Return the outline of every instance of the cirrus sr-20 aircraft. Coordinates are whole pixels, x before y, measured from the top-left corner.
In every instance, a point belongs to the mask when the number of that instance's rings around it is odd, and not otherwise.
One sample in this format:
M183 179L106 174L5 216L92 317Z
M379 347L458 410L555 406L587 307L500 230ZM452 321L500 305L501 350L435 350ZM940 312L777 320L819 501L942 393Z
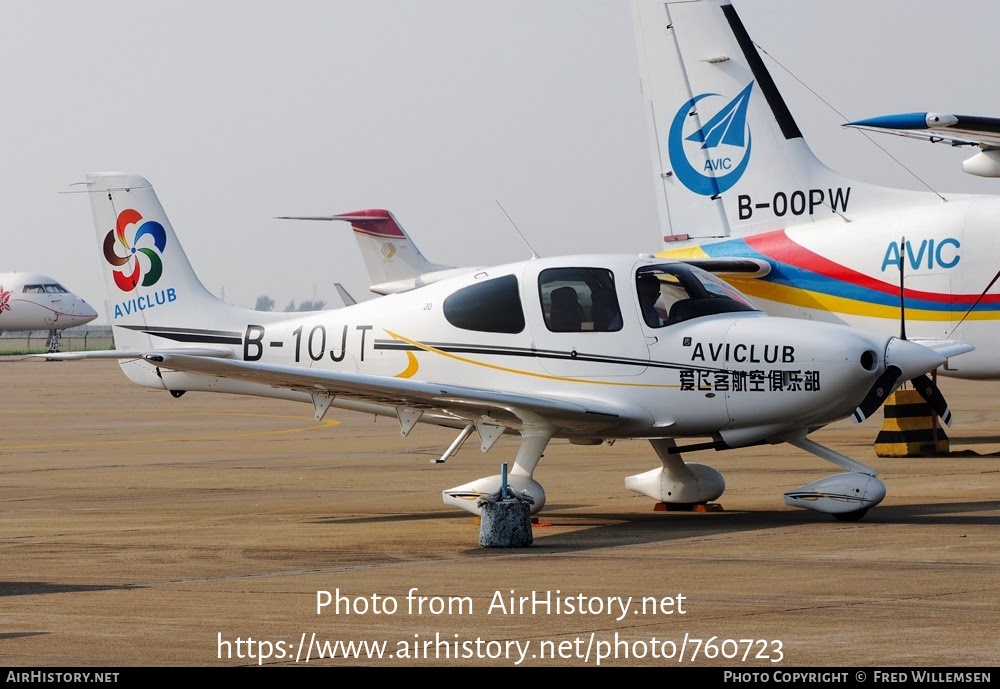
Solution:
M117 347L116 351L65 353L58 358L116 358L132 382L180 396L189 391L214 391L296 400L309 404L318 420L333 406L397 418L405 436L418 421L454 428L459 433L444 459L475 431L485 453L505 433L522 437L509 478L510 487L533 498L532 513L543 507L546 493L532 474L553 437L588 446L625 438L649 439L661 465L625 480L628 487L663 503L688 507L718 499L725 487L723 476L708 466L683 462L676 438L704 438L715 450L783 441L827 460L844 471L784 493L786 503L854 521L884 498L885 487L872 468L808 439L809 432L846 416L870 416L897 383L921 377L972 346L942 340L923 344L836 325L770 317L724 281L686 262L632 255L585 255L545 258L462 271L409 290L338 309L308 313L257 312L225 304L209 293L197 278L150 184L141 177L114 172L86 176ZM500 474L442 491L445 502L477 514L477 497L499 489ZM757 267L753 262L731 261L733 269Z

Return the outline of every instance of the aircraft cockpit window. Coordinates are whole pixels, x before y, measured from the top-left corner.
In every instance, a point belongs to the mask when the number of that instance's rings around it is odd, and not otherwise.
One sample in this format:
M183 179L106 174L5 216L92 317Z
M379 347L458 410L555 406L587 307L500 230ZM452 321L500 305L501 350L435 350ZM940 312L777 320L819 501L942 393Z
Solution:
M67 290L58 284L49 283L44 285L44 291L47 293L67 293Z
M44 293L45 291L44 287L40 284L33 284L29 285L25 285L23 288L23 293Z
M517 279L515 275L508 275L473 284L458 290L446 298L443 305L443 313L448 322L456 327L468 330L499 333L519 333L523 331L525 323Z
M645 322L650 328L659 328L703 316L723 313L761 310L737 290L706 272L682 263L642 267L638 270L636 276L636 285L640 311Z
M553 268L542 271L539 277L539 294L546 327L554 332L614 332L622 329L622 319L612 270L600 268Z

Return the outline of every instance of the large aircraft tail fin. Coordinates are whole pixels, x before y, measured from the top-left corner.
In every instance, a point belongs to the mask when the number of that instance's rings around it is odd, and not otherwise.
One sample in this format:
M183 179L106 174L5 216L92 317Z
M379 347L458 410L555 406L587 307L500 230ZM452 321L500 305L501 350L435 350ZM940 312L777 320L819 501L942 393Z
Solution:
M385 293L379 286L395 283L412 281L422 275L451 269L453 267L431 263L425 258L390 211L382 209L369 209L329 216L282 216L283 219L342 221L350 222L372 284L372 292Z
M856 211L883 208L920 199L937 198L927 193L879 187L845 177L822 164L810 150L738 14L728 0L632 0L643 95L649 120L659 209L666 242L736 236L815 222L839 216L847 222Z
M328 216L281 216L282 219L337 221L350 222L371 281L370 290L377 294L388 294L406 291L448 277L465 272L470 268L461 268L433 263L427 260L390 211L382 209L369 209Z

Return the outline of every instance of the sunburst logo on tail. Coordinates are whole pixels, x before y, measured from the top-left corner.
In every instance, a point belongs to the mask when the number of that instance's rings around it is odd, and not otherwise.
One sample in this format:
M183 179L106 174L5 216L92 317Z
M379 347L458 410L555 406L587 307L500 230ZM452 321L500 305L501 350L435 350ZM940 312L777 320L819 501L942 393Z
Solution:
M109 264L121 269L113 271L114 280L119 289L125 292L133 291L141 283L145 288L154 285L162 275L163 265L160 257L166 246L166 233L162 225L155 221L147 221L138 226L133 235L131 243L127 239L126 228L137 225L142 219L142 215L133 209L124 209L117 217L115 229L109 231L105 238L103 247L104 255ZM153 248L138 246L144 238L153 244ZM125 255L120 255L119 251L123 251Z

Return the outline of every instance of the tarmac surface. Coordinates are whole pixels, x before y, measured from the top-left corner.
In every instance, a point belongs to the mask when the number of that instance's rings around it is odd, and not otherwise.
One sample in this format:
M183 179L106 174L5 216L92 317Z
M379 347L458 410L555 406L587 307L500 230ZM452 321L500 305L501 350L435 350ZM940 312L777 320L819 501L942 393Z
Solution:
M131 385L113 362L0 361L5 393L0 400L0 665L11 667L294 665L411 666L597 666L613 666L854 667L995 667L1000 649L1000 538L1000 384L941 379L955 416L949 457L878 459L872 446L882 415L859 426L844 420L810 437L876 468L889 489L884 502L855 524L783 505L782 493L840 469L786 445L687 455L720 470L728 481L720 512L656 513L649 498L625 491L623 477L658 466L649 443L634 441L588 448L553 441L535 474L549 495L530 548L481 549L476 519L441 503L440 490L500 471L500 462L512 460L518 440L504 438L484 456L474 436L448 463L432 466L455 432L420 424L404 439L395 420L333 410L318 424L305 404L194 392L179 399ZM352 648L358 657L317 658L338 641L387 643L380 659L376 647ZM316 612L327 591L331 604Z

